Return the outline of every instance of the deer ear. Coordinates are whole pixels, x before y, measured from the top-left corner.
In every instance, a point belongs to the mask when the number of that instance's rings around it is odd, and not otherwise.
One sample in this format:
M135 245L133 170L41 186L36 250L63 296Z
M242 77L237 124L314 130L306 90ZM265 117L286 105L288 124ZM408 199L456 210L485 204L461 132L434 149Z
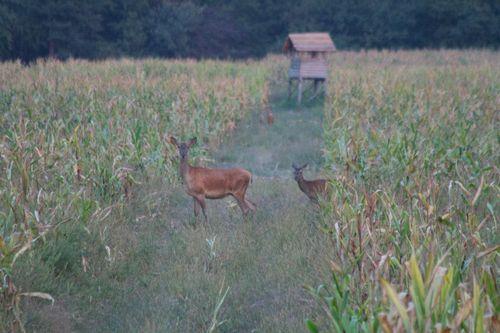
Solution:
M198 138L194 137L193 138L189 140L188 145L190 147L194 145L195 143L196 145L197 139Z
M292 168L296 170L298 169L298 168L295 163L292 163Z
M307 167L308 165L308 163L306 163L299 169L303 169Z
M172 144L176 146L178 146L178 143L176 138L170 135L169 137L168 135L167 142L170 142L168 143Z

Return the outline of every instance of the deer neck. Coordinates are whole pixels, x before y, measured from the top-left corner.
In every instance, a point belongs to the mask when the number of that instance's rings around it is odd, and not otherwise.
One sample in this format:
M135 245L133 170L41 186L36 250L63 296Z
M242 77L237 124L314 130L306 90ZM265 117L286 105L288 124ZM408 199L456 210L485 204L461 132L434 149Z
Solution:
M308 193L307 181L302 177L301 177L297 179L297 184L298 182L299 187L304 193Z
M190 167L188 163L188 158L186 157L181 159L179 167L180 174L185 183L187 176L187 175L189 171Z

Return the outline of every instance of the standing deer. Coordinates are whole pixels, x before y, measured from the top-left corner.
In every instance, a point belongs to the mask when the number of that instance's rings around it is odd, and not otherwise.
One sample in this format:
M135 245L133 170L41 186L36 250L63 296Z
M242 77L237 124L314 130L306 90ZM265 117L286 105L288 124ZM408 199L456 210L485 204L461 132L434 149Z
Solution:
M191 166L188 162L188 150L196 143L197 139L193 138L187 142L183 143L179 143L175 137L171 136L167 140L178 148L180 159L180 173L185 185L187 194L193 197L194 213L196 217L199 215L199 207L201 207L206 222L208 222L205 199L220 199L230 195L235 198L244 216L248 214L249 210L255 211L255 204L244 197L252 176L250 172L242 168L220 169L215 169Z
M294 164L292 164L294 171L294 177L297 182L300 189L310 200L316 204L319 204L319 200L318 200L320 196L324 197L328 194L327 183L328 183L326 179L318 179L309 181L304 179L303 174L303 170L307 167L307 163L300 167L299 167Z

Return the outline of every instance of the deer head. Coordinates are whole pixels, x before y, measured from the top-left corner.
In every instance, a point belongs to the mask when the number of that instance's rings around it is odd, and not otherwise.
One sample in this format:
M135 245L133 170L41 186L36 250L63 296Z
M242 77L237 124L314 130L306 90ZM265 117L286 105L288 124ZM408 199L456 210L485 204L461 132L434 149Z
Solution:
M299 167L294 163L293 165L292 163L292 167L294 170L294 177L296 181L303 179L303 171L307 166L308 165L307 163Z
M187 142L183 142L179 143L175 137L171 136L168 137L168 142L176 146L178 149L181 159L186 159L188 155L189 150L197 141L197 139L198 138L194 137Z

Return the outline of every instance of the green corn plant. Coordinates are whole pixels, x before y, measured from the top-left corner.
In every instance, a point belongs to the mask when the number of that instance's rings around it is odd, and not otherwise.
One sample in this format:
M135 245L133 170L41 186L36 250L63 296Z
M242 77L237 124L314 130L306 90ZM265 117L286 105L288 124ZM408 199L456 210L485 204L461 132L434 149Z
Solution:
M460 283L459 274L455 267L451 265L447 268L441 265L444 257L435 264L431 258L431 264L428 264L424 275L420 269L414 253L407 263L408 285L409 292L398 295L394 287L382 278L380 282L392 306L389 312L389 316L383 315L384 326L396 331L400 327L404 327L405 331L425 332L436 330L443 330L456 331L462 329L474 332L486 332L487 327L492 328L498 314L492 304L497 297L490 288L488 295L484 295L481 287L474 277L472 284L472 298L467 291L466 287ZM483 275L485 283L490 278L486 271ZM484 315L486 307L490 313L491 318Z
M224 286L225 282L223 281L222 281L220 290L219 290L217 299L215 307L213 311L213 312L210 325L207 330L206 332L208 333L212 333L217 331L217 329L225 323L225 320L220 321L218 318L219 313L224 302L229 292L230 289L229 285L224 291Z
M305 288L308 292L318 303L326 314L328 331L333 332L351 332L370 331L363 314L354 306L351 294L351 288L350 277L346 274L340 271L340 269L334 264L335 270L332 274L332 281L330 286L322 285L316 288L305 286ZM306 326L311 333L319 332L320 330L315 322L310 319L306 320Z

